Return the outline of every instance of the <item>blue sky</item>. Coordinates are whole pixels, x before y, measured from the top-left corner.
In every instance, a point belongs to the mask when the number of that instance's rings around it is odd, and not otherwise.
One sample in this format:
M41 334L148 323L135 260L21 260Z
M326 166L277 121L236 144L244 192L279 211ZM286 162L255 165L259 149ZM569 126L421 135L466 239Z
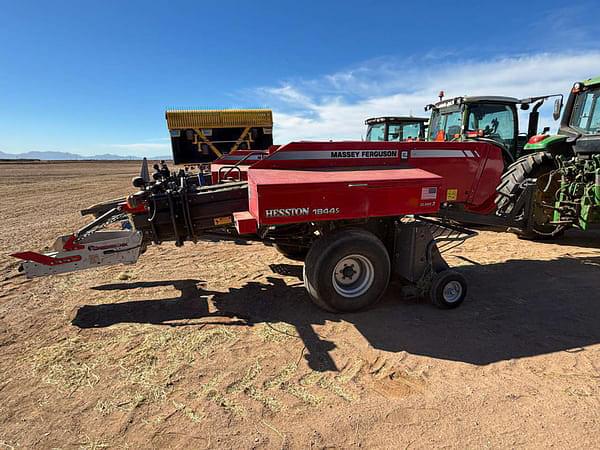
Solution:
M293 139L360 138L365 117L383 114L422 113L422 106L432 100L441 88L449 95L486 94L525 96L567 91L574 80L600 74L600 10L593 1L414 2L348 1L206 1L17 1L0 0L0 151L56 150L90 154L107 153L161 155L170 153L164 114L165 107L272 107L275 112L275 139L280 143Z

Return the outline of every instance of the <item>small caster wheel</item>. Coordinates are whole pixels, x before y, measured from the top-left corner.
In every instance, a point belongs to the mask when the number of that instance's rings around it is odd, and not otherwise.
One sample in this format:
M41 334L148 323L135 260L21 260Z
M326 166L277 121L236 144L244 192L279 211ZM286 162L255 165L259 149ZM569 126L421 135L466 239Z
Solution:
M467 292L467 282L463 275L455 271L447 270L435 274L433 278L430 290L430 298L433 304L439 308L444 309L452 309L458 307L465 299Z

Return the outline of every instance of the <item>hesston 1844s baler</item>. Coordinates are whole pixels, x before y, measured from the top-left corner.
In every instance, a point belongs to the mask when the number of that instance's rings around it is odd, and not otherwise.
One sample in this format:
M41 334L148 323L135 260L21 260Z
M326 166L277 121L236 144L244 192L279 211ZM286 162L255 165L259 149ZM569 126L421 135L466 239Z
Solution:
M173 240L178 246L187 241L196 242L207 237L259 240L274 246L289 257L304 261L304 282L311 299L322 308L332 311L355 311L372 305L383 295L392 276L415 286L441 308L457 307L465 297L468 285L460 272L450 269L441 256L440 247L459 242L472 235L471 231L437 220L427 219L451 204L460 204L463 210L480 214L493 213L496 184L505 166L499 146L485 142L294 142L270 150L246 169L247 181L226 182L201 187L198 177L181 170L173 174L165 167L159 168L151 179L145 171L133 181L139 191L102 213L92 222L74 234L58 238L51 253L24 252L13 255L24 260L21 267L29 277L62 273L111 264L134 263L149 245ZM127 219L131 229L112 230L105 225Z

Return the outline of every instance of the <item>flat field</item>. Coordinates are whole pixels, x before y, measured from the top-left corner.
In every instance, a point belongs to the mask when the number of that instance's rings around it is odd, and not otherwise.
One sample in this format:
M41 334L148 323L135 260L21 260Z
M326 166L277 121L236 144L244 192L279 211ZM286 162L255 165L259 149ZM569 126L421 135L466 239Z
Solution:
M514 448L519 447L598 448L600 444L600 234L574 232L553 243L525 242L510 234L485 231L450 253L449 263L462 266L470 284L469 296L460 309L442 312L422 301L401 297L398 287L393 285L377 308L357 314L337 315L322 312L310 303L301 283L301 265L260 244L240 245L230 242L203 242L196 245L151 247L136 266L107 268L29 281L18 273L10 252L49 246L56 236L76 229L86 222L77 211L93 203L127 194L139 163L130 162L0 164L0 448L354 448Z

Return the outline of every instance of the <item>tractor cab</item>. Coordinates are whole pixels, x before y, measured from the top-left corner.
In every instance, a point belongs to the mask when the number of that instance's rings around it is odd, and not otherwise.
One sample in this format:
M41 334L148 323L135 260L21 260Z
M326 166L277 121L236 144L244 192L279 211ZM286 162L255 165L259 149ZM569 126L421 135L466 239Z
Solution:
M502 148L506 164L511 163L520 157L529 138L537 134L539 114L538 110L549 96L521 99L499 96L475 96L471 97L457 97L426 106L426 111L431 111L431 117L429 122L428 141L450 141L481 140L492 141ZM517 108L524 110L529 110L532 104L533 106L529 116L528 133L519 133L519 121Z
M384 117L370 118L365 121L367 128L366 141L421 141L425 140L428 118L424 118L407 116L401 116L399 117Z
M589 155L600 154L600 77L575 83L572 89L563 114L559 131L559 135L567 136L573 142L572 149L575 155L591 157ZM554 109L560 113L560 105L557 104Z
M560 231L572 226L585 230L600 227L600 77L575 82L568 97L557 135L541 134L532 137L524 149L537 155L537 164L529 163L528 167L523 167L522 174L531 176L532 172L543 181L542 201L551 206L538 208L538 216L545 222L553 225ZM555 100L553 116L557 120L560 116L563 104L562 97ZM515 190L511 189L506 198L514 195Z

